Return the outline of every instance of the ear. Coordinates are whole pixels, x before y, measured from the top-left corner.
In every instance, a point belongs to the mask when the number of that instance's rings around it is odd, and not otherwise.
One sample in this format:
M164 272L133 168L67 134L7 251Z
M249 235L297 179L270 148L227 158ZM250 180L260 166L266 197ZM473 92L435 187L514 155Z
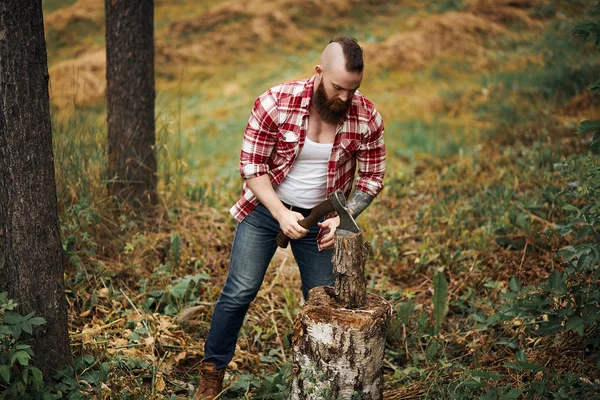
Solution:
M321 66L317 64L315 67L315 74L320 76L322 73L322 68Z

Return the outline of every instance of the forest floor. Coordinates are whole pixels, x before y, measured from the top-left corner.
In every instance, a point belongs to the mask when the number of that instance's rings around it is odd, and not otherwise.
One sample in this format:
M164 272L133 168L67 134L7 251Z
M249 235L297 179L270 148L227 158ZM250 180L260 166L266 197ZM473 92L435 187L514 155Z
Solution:
M600 387L598 369L575 330L548 338L531 336L519 318L497 324L492 321L514 292L546 280L561 264L556 252L574 239L556 234L556 223L566 216L559 199L573 177L562 174L555 165L571 160L583 164L592 138L575 134L578 122L599 115L600 101L584 89L600 68L597 48L572 35L572 24L585 19L592 7L584 1L487 0L401 1L322 0L155 1L156 76L160 206L154 218L143 218L127 208L116 213L103 185L106 133L104 22L103 1L48 0L44 2L62 238L66 256L66 279L73 353L83 360L76 370L81 392L96 398L185 398L193 393L212 310L227 273L228 257L236 223L227 211L241 191L237 165L242 134L254 99L272 85L311 75L324 45L334 36L352 35L364 46L366 70L361 90L384 116L388 156L385 189L358 221L372 249L366 266L370 291L392 302L396 311L387 335L385 399L556 398L592 398ZM256 301L251 306L225 379L223 398L285 398L289 376L289 341L293 320L303 304L297 267L290 252L278 249ZM447 281L447 304L434 305L435 278L440 273Z

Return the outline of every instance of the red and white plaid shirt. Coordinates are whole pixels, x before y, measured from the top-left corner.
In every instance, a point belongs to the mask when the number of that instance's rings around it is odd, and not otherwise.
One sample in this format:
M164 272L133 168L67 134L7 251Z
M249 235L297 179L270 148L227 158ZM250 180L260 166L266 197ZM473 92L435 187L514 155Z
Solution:
M315 76L308 79L286 83L272 88L260 96L255 102L245 131L240 160L240 172L244 180L268 174L273 187L278 186L290 170L306 139L310 102L312 97ZM381 116L367 98L357 91L353 97L352 102L344 122L338 125L328 165L326 200L330 194L339 189L348 197L352 189L357 163L358 165L358 177L355 188L375 197L382 190L385 165L384 126ZM229 211L240 222L251 212L259 201L244 182L241 198Z

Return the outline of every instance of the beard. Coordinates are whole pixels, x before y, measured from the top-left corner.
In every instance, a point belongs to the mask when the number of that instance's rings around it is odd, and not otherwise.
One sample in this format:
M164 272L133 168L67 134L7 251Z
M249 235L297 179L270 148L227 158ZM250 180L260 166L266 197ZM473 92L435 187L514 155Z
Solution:
M314 94L314 104L316 109L323 121L334 124L339 124L343 121L352 102L352 98L350 98L346 101L343 101L337 97L328 99L324 87L322 79Z

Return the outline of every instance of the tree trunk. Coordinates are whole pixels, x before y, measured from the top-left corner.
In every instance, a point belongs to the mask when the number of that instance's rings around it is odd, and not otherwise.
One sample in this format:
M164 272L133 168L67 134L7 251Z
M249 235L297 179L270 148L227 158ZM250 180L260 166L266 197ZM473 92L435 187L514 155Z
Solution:
M318 287L311 290L309 299L295 320L292 341L293 374L290 400L316 399L359 399L366 400L383 399L383 361L385 345L385 333L392 310L392 305L378 296L368 293L365 297L365 307L356 310L343 308L343 304L337 303L333 287Z
M138 210L144 211L146 206L156 204L157 165L155 151L155 102L153 0L105 0L107 68L106 67L107 90L108 165L109 190L114 195L129 202Z
M383 298L366 292L366 282L364 271L368 246L363 241L362 233L354 234L350 232L336 231L333 265L335 278L335 287L318 287L310 290L308 301L295 319L292 341L293 376L290 400L320 399L359 399L366 400L383 399L383 360L385 345L385 334L393 309L392 305Z
M59 230L49 102L47 58L41 1L4 0L0 4L0 25L2 29L0 40L0 226L3 240L4 272L7 280L8 295L20 303L20 312L24 314L32 312L44 318L47 322L32 334L34 357L33 361L47 377L71 361L68 332L67 307L64 291L64 274Z

